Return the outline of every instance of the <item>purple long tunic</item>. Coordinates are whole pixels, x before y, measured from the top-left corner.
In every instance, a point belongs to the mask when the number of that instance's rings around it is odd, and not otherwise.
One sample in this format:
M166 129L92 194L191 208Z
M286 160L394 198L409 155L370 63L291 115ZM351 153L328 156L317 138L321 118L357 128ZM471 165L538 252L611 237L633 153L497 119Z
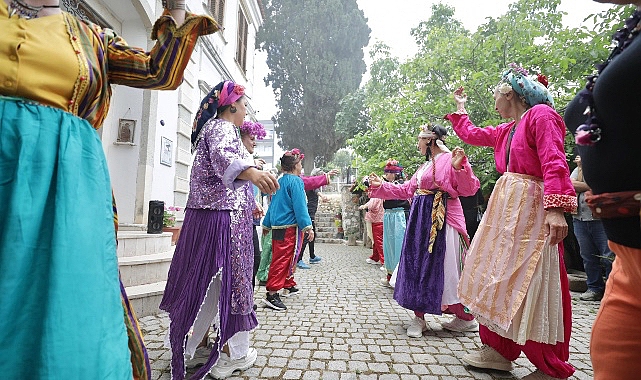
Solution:
M164 295L160 307L168 312L171 320L170 329L170 340L172 352L172 379L183 379L185 375L184 358L185 343L190 330L198 324L211 323L216 309L219 314L214 327L218 334L208 361L191 378L202 379L218 359L222 347L235 333L253 330L258 324L253 308L252 269L253 265L252 212L255 206L251 184L247 181L236 179L241 172L253 165L251 158L243 146L236 127L231 123L221 119L212 119L205 124L202 131L203 136L197 147L191 175L190 192L182 230L171 265ZM214 279L220 279L220 294L216 305L208 305L205 301L207 294L217 288L210 289Z

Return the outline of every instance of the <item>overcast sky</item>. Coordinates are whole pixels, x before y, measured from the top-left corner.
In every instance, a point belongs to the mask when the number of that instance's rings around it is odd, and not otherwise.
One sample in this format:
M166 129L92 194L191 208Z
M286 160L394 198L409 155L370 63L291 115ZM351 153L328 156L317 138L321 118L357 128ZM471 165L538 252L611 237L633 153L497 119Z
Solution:
M433 0L398 0L394 1L372 0L357 0L359 7L363 10L371 30L369 47L377 41L382 41L391 47L392 54L404 60L416 54L417 48L410 34L410 30L429 17L432 4L438 2ZM468 30L475 31L477 27L485 22L487 17L497 17L507 12L509 5L516 0L442 0L456 9L455 18L461 21ZM258 112L258 119L269 119L277 111L273 93L270 87L263 87L263 80L268 70L263 52L257 52L255 58L256 65L254 94L250 94L252 98L252 104ZM564 19L564 24L571 27L579 27L586 16L610 8L611 4L600 4L590 0L562 0L560 9L567 13ZM366 63L370 63L367 49L365 55Z

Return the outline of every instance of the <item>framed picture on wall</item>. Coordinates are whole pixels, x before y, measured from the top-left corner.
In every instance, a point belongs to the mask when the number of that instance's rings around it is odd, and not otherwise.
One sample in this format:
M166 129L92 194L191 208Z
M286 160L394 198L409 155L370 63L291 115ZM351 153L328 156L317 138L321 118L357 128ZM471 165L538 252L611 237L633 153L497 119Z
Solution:
M160 163L167 166L172 166L173 158L173 141L165 137L161 137L161 142Z
M117 139L116 142L121 143L128 143L133 144L134 138L135 127L136 121L129 119L119 119Z

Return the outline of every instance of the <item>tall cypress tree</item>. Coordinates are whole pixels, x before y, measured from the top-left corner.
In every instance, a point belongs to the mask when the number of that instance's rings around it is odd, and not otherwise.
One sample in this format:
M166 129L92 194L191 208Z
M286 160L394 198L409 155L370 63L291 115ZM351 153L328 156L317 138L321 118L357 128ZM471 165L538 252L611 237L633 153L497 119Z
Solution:
M270 70L264 82L272 86L279 110L275 116L276 130L284 149L300 147L306 157L304 164L306 173L310 172L315 163L324 165L345 142L345 137L335 130L335 119L343 97L355 91L359 86L366 68L363 58L363 48L368 44L370 31L363 13L357 6L356 0L271 0L266 7L265 22L257 36L257 47L267 52L267 64Z

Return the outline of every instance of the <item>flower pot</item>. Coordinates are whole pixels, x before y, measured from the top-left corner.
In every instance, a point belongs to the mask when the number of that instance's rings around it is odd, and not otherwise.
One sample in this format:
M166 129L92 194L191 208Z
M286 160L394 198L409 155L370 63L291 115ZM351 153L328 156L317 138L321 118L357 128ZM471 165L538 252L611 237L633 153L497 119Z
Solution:
M181 227L177 227L173 226L175 227L163 227L163 232L171 232L172 234L172 240L171 245L176 245L176 243L179 237L180 233Z

